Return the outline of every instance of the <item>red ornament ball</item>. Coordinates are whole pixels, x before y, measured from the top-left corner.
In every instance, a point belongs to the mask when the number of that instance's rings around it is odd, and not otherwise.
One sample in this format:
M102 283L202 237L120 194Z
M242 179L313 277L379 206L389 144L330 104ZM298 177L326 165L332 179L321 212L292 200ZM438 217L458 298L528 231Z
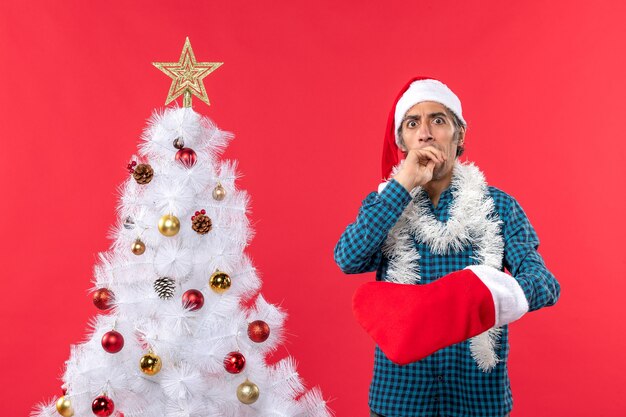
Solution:
M252 322L248 324L248 336L252 341L257 343L261 343L267 340L270 334L270 329L269 325L265 322L261 320L257 320Z
M183 306L188 309L192 311L198 310L203 307L204 301L204 297L201 291L194 289L190 289L185 292L182 297Z
M181 163L188 168L189 168L196 164L197 156L194 150L190 148L181 148L176 154L175 159Z
M101 342L102 346L106 352L111 353L116 353L122 350L124 343L124 339L121 333L114 330L111 330L103 335Z
M99 288L94 292L93 297L93 302L96 307L101 310L106 310L111 309L114 295L113 292L106 288Z
M107 417L111 415L114 411L114 404L113 400L103 395L96 398L92 403L92 410L95 415L101 417Z
M227 372L234 374L238 374L244 369L245 365L245 358L240 352L234 351L228 354L224 359L224 366Z

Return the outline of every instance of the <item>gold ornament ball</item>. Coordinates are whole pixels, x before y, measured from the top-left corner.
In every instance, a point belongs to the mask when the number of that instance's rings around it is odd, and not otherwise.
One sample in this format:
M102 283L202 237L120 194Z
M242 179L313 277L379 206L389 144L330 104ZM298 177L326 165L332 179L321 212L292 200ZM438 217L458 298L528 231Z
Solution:
M145 251L146 248L144 243L139 239L136 239L132 245L131 249L133 254L138 255L142 255Z
M62 396L57 400L56 404L56 408L59 414L64 417L70 417L74 415L74 412L70 401L66 396Z
M219 294L223 293L230 288L231 284L231 280L228 274L224 272L220 271L215 271L210 278L209 283L212 290Z
M216 187L214 189L212 193L213 198L218 201L222 201L225 197L226 195L226 191L222 185L218 183Z
M179 232L180 228L180 223L179 219L175 216L171 214L166 214L160 218L158 224L158 228L161 234L168 237L175 236Z
M239 401L245 404L251 404L257 401L260 393L257 385L246 379L243 383L238 386L237 391L237 397Z
M140 367L142 372L148 375L156 375L160 371L162 366L162 362L160 357L152 353L145 354L140 360Z

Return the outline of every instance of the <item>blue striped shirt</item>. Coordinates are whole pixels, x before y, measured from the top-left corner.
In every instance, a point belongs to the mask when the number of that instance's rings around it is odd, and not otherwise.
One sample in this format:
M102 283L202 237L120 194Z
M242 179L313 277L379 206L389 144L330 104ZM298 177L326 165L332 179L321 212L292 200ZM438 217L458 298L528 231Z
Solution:
M369 391L369 406L375 412L386 417L430 417L441 416L464 417L504 417L512 408L513 402L507 367L509 349L508 326L503 326L499 345L495 351L501 360L491 372L482 372L471 357L468 340L440 350L418 362L403 366L392 363L376 345L373 377ZM391 180L381 193L373 192L364 199L355 222L348 226L337 243L334 253L335 261L344 273L352 274L376 271L376 280L385 280L388 262L381 250L388 233L411 200L410 194L396 180ZM560 294L560 286L538 252L539 239L523 210L514 198L493 186L487 188L494 201L496 210L503 223L501 230L505 245L503 265L520 284L528 301L530 311L555 304ZM415 242L419 255L421 281L418 285L430 283L447 274L462 269L477 262L471 258L476 249L470 245L461 251L442 255L433 254L425 243ZM433 215L441 222L448 221L453 194L449 186L441 195L437 207L430 205Z

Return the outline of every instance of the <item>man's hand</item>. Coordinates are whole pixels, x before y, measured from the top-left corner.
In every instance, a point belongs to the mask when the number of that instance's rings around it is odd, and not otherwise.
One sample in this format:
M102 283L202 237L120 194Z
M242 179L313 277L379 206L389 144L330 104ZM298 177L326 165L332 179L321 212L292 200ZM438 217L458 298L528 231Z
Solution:
M397 181L409 192L418 186L422 186L432 180L434 169L436 165L444 163L447 159L443 152L432 146L428 146L421 149L415 149L409 150L401 169L393 178Z

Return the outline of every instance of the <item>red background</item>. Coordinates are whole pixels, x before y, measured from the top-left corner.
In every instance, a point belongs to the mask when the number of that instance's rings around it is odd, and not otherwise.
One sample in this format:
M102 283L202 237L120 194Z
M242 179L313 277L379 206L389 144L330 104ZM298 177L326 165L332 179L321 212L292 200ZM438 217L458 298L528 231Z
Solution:
M374 275L344 276L335 265L331 253L340 233L354 218L362 198L378 185L380 153L387 112L399 88L414 74L432 75L445 81L461 97L469 126L465 158L477 162L491 184L503 189L519 200L542 240L540 251L562 286L562 298L555 307L534 312L512 325L510 368L515 404L512 416L622 416L626 414L624 348L624 237L625 229L623 99L626 95L624 2L416 2L248 2L83 1L37 2L3 1L0 6L0 125L2 141L0 156L2 232L0 309L3 416L24 416L37 401L60 394L58 378L71 344L82 341L88 319L96 312L87 293L97 252L108 250L107 231L115 221L116 187L128 175L125 167L152 110L163 105L170 82L150 62L177 60L187 35L199 60L226 62L205 80L212 106L195 101L195 108L237 135L225 156L239 160L243 177L239 184L252 194L252 221L258 233L248 250L264 280L263 295L288 310L288 340L279 354L293 354L308 386L319 385L338 417L367 416L367 390L371 375L373 344L350 316L353 289Z

